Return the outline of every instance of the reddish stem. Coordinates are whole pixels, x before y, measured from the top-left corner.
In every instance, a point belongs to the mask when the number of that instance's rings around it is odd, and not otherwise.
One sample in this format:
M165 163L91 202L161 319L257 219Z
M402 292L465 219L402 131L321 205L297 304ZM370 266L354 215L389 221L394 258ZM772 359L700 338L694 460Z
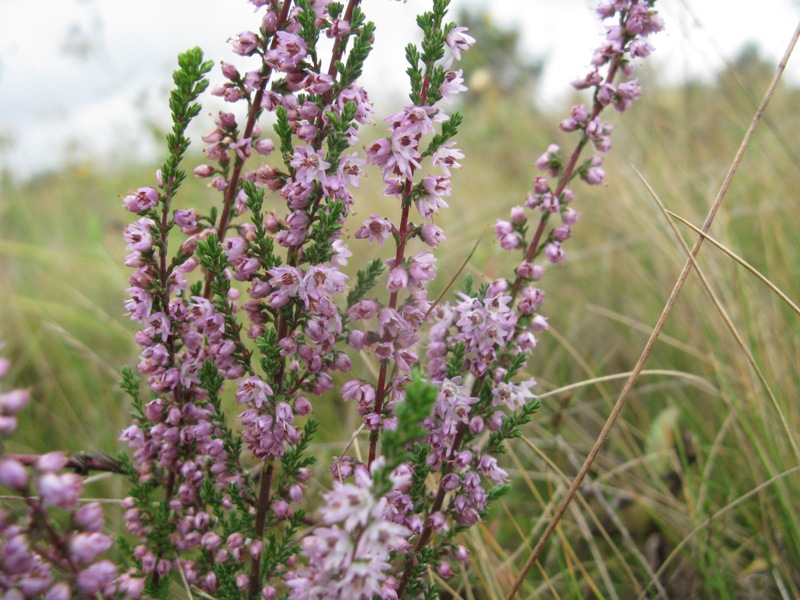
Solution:
M400 265L404 257L408 233L409 216L411 207L410 197L412 189L412 178L408 177L405 182L402 204L401 221L398 231L399 242L396 249L395 262L396 267ZM388 392L388 359L381 362L376 394L374 414L380 415L383 407L384 399ZM377 445L380 433L380 428L370 431L370 442L367 467L371 466L377 455ZM427 99L427 91L430 82L427 74L423 81L420 96L420 105L424 106ZM389 307L395 309L398 303L399 291L390 293ZM384 341L390 341L390 336L388 332L384 337ZM414 167L412 166L412 177L414 172Z
M264 533L266 521L266 515L271 505L270 491L273 471L274 467L272 462L265 463L265 468L262 473L259 494L259 509L256 516L255 531L255 539L262 539ZM252 560L248 594L248 598L255 598L259 596L260 592L260 580L261 576L260 571L260 557L253 556ZM262 507L262 499L264 500Z
M459 450L468 425L462 423L458 427L448 458L442 469L442 474L435 498L426 515L430 515L440 510L443 504L446 493L442 484L443 479L452 469L452 459ZM400 585L397 592L397 597L402 598L410 580L411 572L411 565L422 548L426 546L432 535L432 527L427 521L411 552L406 559L406 564ZM569 157L553 194L557 199L563 192L573 175L580 156L588 140L584 133ZM550 214L546 213L541 216L537 228L525 254L525 260L530 261L537 251ZM605 80L609 84L614 78L619 65L619 58L612 62ZM604 107L595 99L592 112L588 120L592 120L600 114ZM512 299L516 296L524 279L517 276L511 288Z
M412 181L408 178L405 185L401 221L398 231L399 242L396 249L395 260L395 266L399 266L404 258L408 232L408 225L411 202L406 200L411 193ZM383 407L384 399L388 392L388 371L389 359L381 361L374 408L373 413L380 415ZM375 459L377 454L377 445L379 437L379 429L375 429L370 432L368 463L368 468ZM395 291L390 294L389 307L395 309L398 302L399 292ZM391 336L387 332L382 340L389 341Z
M555 198L559 198L572 178L580 156L588 140L584 132L580 138L563 169L555 189L552 193ZM546 213L541 216L535 233L525 253L525 261L530 262L539 250L539 245L550 213ZM611 83L614 79L619 66L619 56L612 61L605 79L605 83ZM521 277L517 276L511 286L510 292L513 300L516 296L525 280ZM605 107L595 98L592 111L588 118L587 122L592 120L598 116Z
M69 455L66 467L71 469L80 474L88 474L89 471L98 471L116 473L122 473L122 467L119 462L101 453L95 453L82 452ZM40 457L40 455L20 454L3 454L4 458L11 459L25 466L32 466Z
M231 216L232 208L238 189L240 179L245 160L237 155L228 185L225 190L223 208L217 228L217 236L220 242L224 241ZM249 107L247 122L241 139L251 137L257 120L261 113L261 104L266 86L272 70L265 62L261 70L261 80L258 88ZM285 0L275 30L277 31L284 25L287 19L292 0ZM210 297L211 276L207 274L203 295L206 299ZM277 44L277 36L272 41L273 49Z
M266 516L272 504L271 493L271 483L274 470L273 461L264 462L258 498L255 526L255 539L263 538L266 522ZM233 194L239 178L243 161L237 159L226 196L224 211L220 220L220 230L218 234L220 240L224 239L224 230L227 226ZM250 598L256 598L260 592L260 559L253 557L251 564L251 570L248 593ZM277 339L282 340L293 333L294 325L290 325L284 313L280 314L277 325ZM336 74L335 65L341 58L343 50L341 40L337 39L331 58L328 72L332 77ZM245 133L245 138L250 135L255 119L260 112L260 99L266 82L264 80L257 94L257 108L251 112ZM285 392L284 382L286 363L284 359L275 378L275 395L278 396ZM300 256L297 248L290 248L287 257L287 264L296 267ZM276 30L280 28L287 18L291 0L286 0ZM349 20L361 0L350 0L345 17ZM325 96L325 103L330 103L330 97ZM210 280L206 280L208 288Z

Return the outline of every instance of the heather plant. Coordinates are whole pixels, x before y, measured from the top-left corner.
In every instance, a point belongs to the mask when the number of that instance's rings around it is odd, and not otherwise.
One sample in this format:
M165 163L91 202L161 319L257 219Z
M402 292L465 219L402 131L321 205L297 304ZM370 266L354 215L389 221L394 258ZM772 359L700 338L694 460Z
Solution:
M180 55L170 100L173 128L167 139L168 156L151 183L125 195L122 205L137 218L124 229L130 274L126 309L137 326L138 366L123 371L122 386L132 401L132 423L120 435L130 450L114 461L88 456L80 464L58 452L39 457L6 456L0 464L0 482L24 497L25 511L4 510L1 587L9 597L172 597L180 585L207 598L436 598L438 578L445 580L471 557L459 535L485 518L492 503L508 491L509 476L497 460L540 406L529 358L547 324L540 280L566 257L564 247L578 219L572 183L603 183L602 155L610 150L612 125L600 117L608 106L624 113L642 92L633 74L634 62L653 50L645 39L663 26L651 2L619 1L597 7L608 33L592 59L592 70L572 85L591 94L587 104L575 106L559 127L576 137L571 150L550 145L535 163L540 171L525 202L493 226L499 246L510 253L508 276L486 282L438 272L435 251L447 238L436 222L451 196L451 178L465 159L455 139L463 118L449 109L467 88L457 62L475 41L464 28L447 20L448 0L437 0L417 20L423 40L406 48L410 103L384 119L388 134L360 150L360 127L374 122L368 93L359 83L365 61L380 37L356 1L255 0L256 26L229 39L234 53L251 61L248 72L222 62L222 81L209 91L231 105L215 117L215 129L203 136L205 162L192 171L219 192L219 203L207 212L179 206L189 123L202 111L198 99L207 88L211 65L197 48ZM98 503L80 504L81 478L66 468L118 470L131 481L116 555ZM327 456L315 449L316 410L339 399L361 418L352 446L364 439L365 451ZM382 200L358 197L359 182L369 169L379 173L385 187ZM0 396L7 434L26 399L24 390ZM326 461L326 493L315 494L310 469L318 457ZM354 276L342 269L369 253L368 244L377 245L380 257L354 265ZM369 376L353 366L354 356L375 366ZM433 298L428 286L443 276L443 294Z

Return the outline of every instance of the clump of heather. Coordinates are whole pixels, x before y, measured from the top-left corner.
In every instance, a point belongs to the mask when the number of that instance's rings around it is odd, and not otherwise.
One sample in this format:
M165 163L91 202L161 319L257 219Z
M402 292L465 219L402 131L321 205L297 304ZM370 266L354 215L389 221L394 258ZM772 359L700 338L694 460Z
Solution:
M229 38L234 53L249 60L247 72L223 61L222 80L209 91L228 103L203 139L206 161L192 170L219 193L219 205L207 213L178 204L189 123L201 110L198 101L212 66L196 48L181 55L170 102L174 126L167 139L169 155L151 183L127 194L122 205L136 217L123 231L131 270L126 308L137 326L138 370L124 370L122 386L133 399L133 422L121 435L131 452L120 459L132 485L123 503L127 536L121 545L125 568L98 557L111 546L97 505L78 506L79 477L55 474L68 464L62 455L46 455L29 469L7 457L0 467L1 482L22 495L30 512L22 521L3 518L8 547L22 556L8 583L42 581L36 593L137 596L168 597L179 584L210 598L416 598L436 595L429 573L448 579L457 563L471 560L458 535L484 518L492 502L508 490L508 475L497 459L539 408L528 359L546 325L540 282L549 266L565 261L564 246L578 218L571 186L576 177L591 185L603 182L602 155L610 150L611 125L599 117L607 106L626 111L642 92L633 76L634 60L652 52L644 38L662 28L651 2L623 1L600 5L598 15L612 23L587 75L574 86L592 91L591 103L574 107L560 128L578 137L568 154L553 144L536 163L540 171L524 204L494 226L501 248L519 253L507 278L477 282L467 278L449 302L430 298L427 287L437 276L436 248L447 240L436 219L453 202L451 180L464 158L455 138L463 118L450 110L466 86L457 62L476 40L447 18L449 0L437 0L417 19L423 40L406 48L410 90L408 102L384 120L386 136L364 147L360 128L374 123L373 107L359 77L378 34L355 0L250 0L256 11L252 28ZM360 416L367 451L328 458L323 494L310 493L311 466L315 461L316 408L337 398ZM360 180L369 169L384 181L383 201L357 199ZM42 510L51 505L72 515L63 534L46 525ZM366 244L378 245L382 257L357 266L352 278L340 269L365 252ZM377 366L368 378L354 371L351 358L360 353ZM57 503L40 486L44 478L59 490Z
M78 473L65 470L68 466L76 469L77 462L60 452L52 452L41 456L11 455L3 453L0 457L0 485L20 497L19 505L0 508L0 587L4 598L45 598L52 600L94 596L113 597L118 593L135 595L141 592L144 581L132 577L108 558L107 552L112 547L112 538L103 531L105 523L101 505L97 502L84 502L80 500L83 489L83 479ZM0 439L6 438L17 428L17 415L30 401L29 391L22 389L3 390L0 386ZM10 362L3 356L0 360L0 385L10 369ZM88 456L83 465L96 462Z

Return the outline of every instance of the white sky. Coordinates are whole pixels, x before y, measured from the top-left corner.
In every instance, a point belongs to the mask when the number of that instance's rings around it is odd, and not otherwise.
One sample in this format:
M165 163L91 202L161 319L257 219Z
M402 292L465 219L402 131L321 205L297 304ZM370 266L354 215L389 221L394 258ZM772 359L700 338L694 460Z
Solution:
M168 125L167 97L178 53L197 44L218 64L220 60L235 61L225 40L241 31L259 26L247 0L38 0L0 0L0 140L0 170L10 169L17 178L58 167L66 157L75 161L90 153L158 160L157 147L142 127L147 121ZM765 55L777 64L800 18L800 0L761 0L756 4L742 0L664 0L658 3L668 30L652 39L657 50L653 57L671 82L687 77L708 77L734 56L745 42L757 42ZM460 6L488 8L496 24L520 28L526 53L549 56L544 82L545 99L553 103L575 77L584 75L593 50L602 37L589 0L452 0L452 16ZM415 30L415 13L428 8L429 1L364 0L361 6L378 27L372 65L365 73L365 86L379 106L404 93L403 80L405 68L403 48ZM800 58L794 57L787 70L790 81L800 82ZM206 101L204 113L219 110Z

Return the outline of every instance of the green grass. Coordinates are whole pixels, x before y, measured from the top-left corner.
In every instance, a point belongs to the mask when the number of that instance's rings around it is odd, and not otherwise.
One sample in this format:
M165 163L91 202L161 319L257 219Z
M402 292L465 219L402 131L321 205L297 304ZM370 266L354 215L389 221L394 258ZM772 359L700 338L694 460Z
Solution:
M520 598L615 598L660 597L679 598L792 598L800 596L800 466L771 397L723 322L697 276L692 274L624 411L577 498L525 582ZM584 459L638 357L686 258L636 170L670 210L699 225L724 177L766 83L763 77L749 77L747 92L725 78L714 88L647 89L646 97L618 122L607 167L609 184L590 189L576 184L576 207L583 215L566 247L568 263L550 269L543 281L552 333L543 335L528 368L545 396L541 413L510 451L505 464L514 477L514 490L494 509L489 519L464 537L475 557L472 567L446 583L455 598L499 598L510 588L553 510ZM34 399L7 451L38 452L54 449L116 451L129 408L116 383L120 366L137 363L133 331L122 306L127 277L121 231L129 217L121 208L120 195L151 180L152 168L97 172L87 165L22 185L3 180L0 201L0 326L15 364L11 379L32 388ZM484 278L507 274L517 260L493 245L491 224L526 197L536 159L552 138L565 139L555 128L561 115L540 115L522 103L494 98L467 107L461 146L467 156L454 181L454 195L440 223L449 237L440 254L440 272L454 272L483 235L467 271ZM800 198L800 124L798 91L782 88L769 109L709 233L753 266L796 302L800 296ZM765 378L792 435L800 438L797 367L800 363L799 318L776 294L718 249L706 243L697 260ZM373 175L360 196L360 216L384 209L378 177ZM327 452L340 453L356 418L346 419L341 429L323 428ZM185 190L183 205L210 201L209 191L196 182ZM120 484L111 482L97 492L120 498ZM327 420L341 412L333 401L319 416ZM690 244L695 238L687 226L677 225Z

